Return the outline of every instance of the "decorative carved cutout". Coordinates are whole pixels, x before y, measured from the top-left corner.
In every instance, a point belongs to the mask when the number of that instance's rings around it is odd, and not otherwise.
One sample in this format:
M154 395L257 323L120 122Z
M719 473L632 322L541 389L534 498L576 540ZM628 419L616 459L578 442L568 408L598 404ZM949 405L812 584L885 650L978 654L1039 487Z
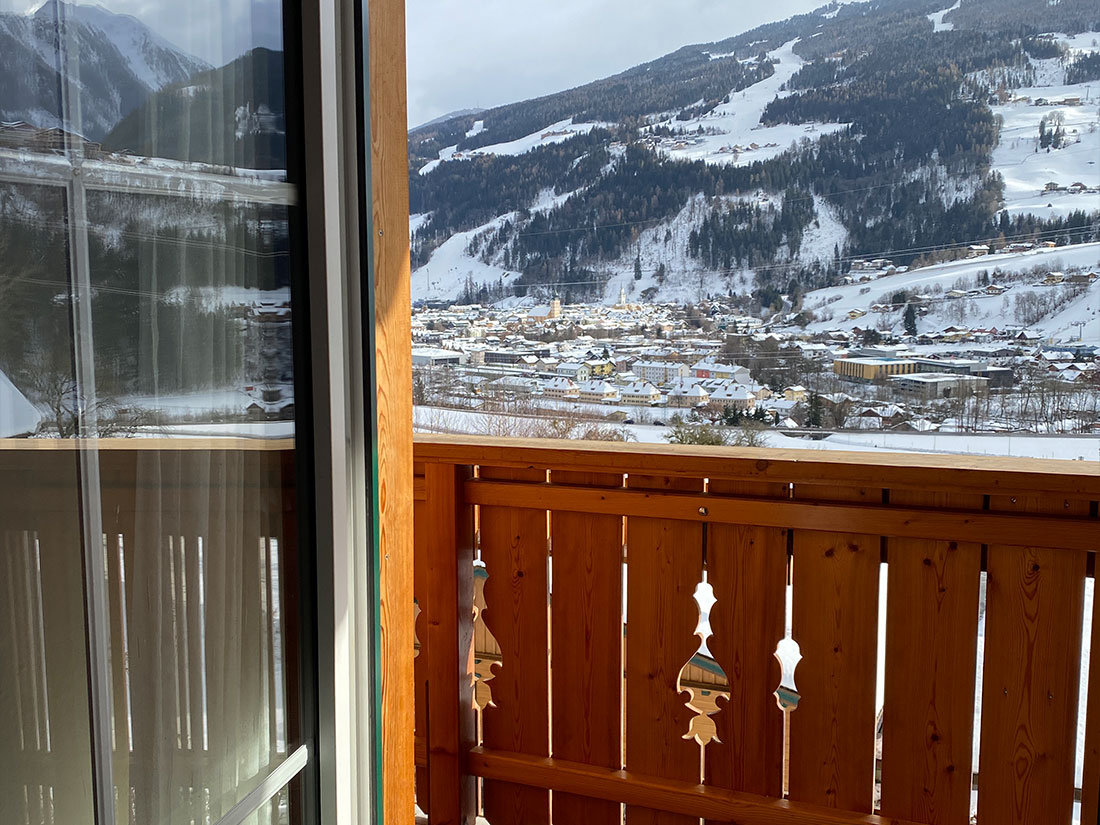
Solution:
M795 682L795 671L802 658L799 645L793 638L792 631L793 603L793 586L788 581L786 592L786 617L784 638L777 643L774 655L781 667L781 681L775 692L778 707L786 713L795 709L800 699Z
M491 681L497 674L497 669L501 666L499 645L482 618L482 613L486 606L484 594L485 585L489 575L483 564L476 564L474 572L474 597L473 602L474 624L474 677L475 681L474 700L476 707L480 711L493 704Z
M421 644L419 638L419 620L422 610L417 599L414 598L413 612L414 642L414 658L418 658L420 653Z
M720 710L719 697L723 698L722 706L729 700L728 678L721 666L713 658L707 646L707 639L712 635L709 620L710 611L716 601L712 586L707 582L705 573L702 581L698 584L693 595L699 610L699 621L695 631L700 640L699 649L680 671L677 684L679 691L687 696L685 705L696 714L683 738L693 739L704 747L712 740L717 740L715 724L711 717Z

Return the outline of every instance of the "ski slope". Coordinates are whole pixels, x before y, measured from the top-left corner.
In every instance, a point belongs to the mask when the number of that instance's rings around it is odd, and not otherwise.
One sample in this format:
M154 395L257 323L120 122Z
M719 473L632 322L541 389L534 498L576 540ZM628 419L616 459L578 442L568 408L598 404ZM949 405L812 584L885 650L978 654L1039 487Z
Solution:
M494 285L501 281L506 285L519 277L519 273L486 263L468 255L466 251L472 239L483 232L499 229L505 221L516 218L515 213L499 217L472 230L455 234L435 249L428 263L415 270L411 276L411 301L436 300L453 300L461 294L468 281L479 287L483 285ZM412 216L410 224L416 219L423 220L422 216Z
M781 89L805 63L793 50L799 39L793 39L767 56L775 62L773 75L741 91L731 92L729 102L720 105L705 115L686 121L671 118L655 124L691 133L702 129L704 134L689 134L683 139L664 139L656 148L667 156L679 159L700 160L714 164L745 165L775 157L803 139L813 140L822 135L834 133L847 128L847 124L825 123L782 124L774 126L761 126L761 117L768 104L775 98L790 94Z
M427 163L418 170L420 175L428 175L443 162L467 160L485 156L516 156L524 154L542 146L557 144L587 133L596 128L610 126L611 124L596 122L574 124L572 117L549 125L528 135L511 141L492 144L464 152L458 151L457 144L440 150L438 158ZM486 131L483 121L478 121L474 128L467 133L467 137L472 137Z

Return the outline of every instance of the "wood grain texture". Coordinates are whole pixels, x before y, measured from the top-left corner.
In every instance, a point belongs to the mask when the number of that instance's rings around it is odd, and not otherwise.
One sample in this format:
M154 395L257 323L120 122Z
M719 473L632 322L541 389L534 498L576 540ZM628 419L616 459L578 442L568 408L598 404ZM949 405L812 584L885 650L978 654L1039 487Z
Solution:
M414 637L417 648L414 661L414 731L416 742L423 745L423 760L418 751L415 775L415 796L418 807L430 817L430 809L427 761L428 687L430 660L428 624L429 560L436 534L432 506L428 503L424 464L414 466L414 478L423 493L414 500L414 599L416 603L414 626Z
M1085 740L1081 793L1081 822L1088 823L1100 821L1100 599L1096 590L1094 580L1093 603L1092 615L1087 619L1091 624L1091 644L1090 651L1097 651L1097 655L1090 655L1088 677Z
M707 744L705 756L706 778L709 785L779 798L782 794L784 718L774 695L781 678L781 668L775 656L776 645L784 637L787 560L787 533L784 529L717 525L708 527L707 572L716 600L710 614L712 636L707 645L729 679L729 698L714 717L719 741ZM710 483L709 493L716 496L752 495L784 499L788 494L788 485L757 485L719 480Z
M802 658L794 677L801 698L790 718L789 799L864 813L872 811L874 764L875 693L880 555L880 537L858 533L832 533L797 530L794 535L793 582L793 639L799 644ZM858 500L868 504L882 499L880 490L863 488L809 488L795 485L795 498Z
M1096 552L1100 547L1095 521L1089 518L1032 516L988 512L981 510L921 508L877 504L837 502L822 496L806 500L782 500L751 497L733 499L713 498L696 494L659 491L558 488L543 484L517 484L480 480L466 484L466 502L474 504L505 504L512 506L596 513L616 512L624 515L671 519L699 523L730 523L769 527L844 532L854 524L870 535L980 542L1028 542L1041 546Z
M625 771L615 771L559 760L504 753L478 748L470 753L469 763L471 772L487 778L508 778L531 786L615 801L622 800L633 806L657 810L695 822L700 818L739 825L915 825L907 820L839 811L831 808L776 799Z
M481 552L488 576L484 585L485 606L480 617L500 647L502 662L491 665L496 676L491 680L492 704L483 711L483 740L486 746L499 750L548 757L550 740L549 675L549 629L548 532L546 511L497 507L480 508ZM484 783L484 813L491 825L547 825L550 820L549 795L546 791L493 780ZM480 467L481 477L520 480L545 480L544 470L504 470Z
M426 695L427 704L426 731L428 750L428 810L432 825L465 825L475 820L475 790L473 780L462 771L462 755L475 744L473 734L474 721L469 653L472 630L473 523L456 495L468 469L435 465L426 469L426 518L420 527L430 535L426 559L428 592L425 630L431 659Z
M700 616L693 594L702 577L702 525L673 520L632 517L627 520L627 609L625 706L626 742L625 765L627 770L697 784L700 780L701 748L694 739L685 739L694 713L687 707L688 693L679 691L678 681L681 670L699 648L699 640L694 634ZM631 475L626 482L631 489L703 491L703 480ZM628 804L626 811L626 825L687 825L695 822L692 818Z
M1087 558L1085 554L1016 546L996 545L988 547L985 643L978 791L978 820L1001 823L1069 822L1072 810L1084 584ZM1088 503L1055 497L992 497L990 509L1030 512L1088 513Z
M898 539L889 542L881 813L933 825L967 825L970 815L976 657L981 551L979 544ZM899 491L891 493L891 503L941 507L982 507L982 496L961 498L952 494Z
M965 490L982 494L1024 492L1059 492L1093 500L1100 498L1100 467L1096 463L978 456L834 452L774 449L583 442L564 443L556 440L514 439L422 434L416 436L417 457L421 460L460 464L483 464L501 467L541 467L582 472L614 472L766 482L867 487L880 489Z
M554 712L551 720L554 757L615 770L622 767L621 717L623 616L622 611L623 520L621 516L555 512L551 514L551 542L553 550L551 675ZM559 792L552 801L555 823L619 823L620 804ZM622 487L622 475L575 474L562 471L552 474L554 484L582 484L587 486Z
M414 709L409 697L413 695L413 521L411 333L406 94L405 3L401 0L374 0L366 6L368 22L371 194L373 249L373 285L375 380L373 409L375 417L378 515L381 642L379 657L382 667L381 687L383 818L386 823L412 822L414 807Z

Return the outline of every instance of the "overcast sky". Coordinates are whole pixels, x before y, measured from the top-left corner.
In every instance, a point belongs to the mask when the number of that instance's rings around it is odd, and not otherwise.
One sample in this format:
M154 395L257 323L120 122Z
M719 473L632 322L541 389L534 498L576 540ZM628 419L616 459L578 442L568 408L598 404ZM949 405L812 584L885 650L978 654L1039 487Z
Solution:
M409 119L411 127L456 109L485 108L562 90L603 77L665 54L685 45L718 40L825 5L824 0L577 0L407 0Z
M715 41L744 32L762 23L778 20L822 6L827 0L407 0L409 124L414 126L456 109L492 107L580 85L661 56L684 45ZM97 0L112 12L133 15L182 49L215 65L223 65L256 45L281 48L281 0ZM0 11L27 11L40 5L43 0L0 0Z

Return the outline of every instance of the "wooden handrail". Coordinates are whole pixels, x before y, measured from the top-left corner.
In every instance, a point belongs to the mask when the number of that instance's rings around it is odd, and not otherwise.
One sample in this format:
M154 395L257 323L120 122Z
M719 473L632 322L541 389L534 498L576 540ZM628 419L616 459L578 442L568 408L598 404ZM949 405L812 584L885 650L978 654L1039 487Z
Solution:
M760 482L857 485L890 489L927 489L980 490L983 494L1051 492L1100 500L1100 462L1093 462L958 455L932 455L760 448L713 447L605 442L564 442L554 440L495 438L461 435L417 434L414 439L415 461L422 462L519 468L535 467L583 472L643 473L662 476L715 478Z

